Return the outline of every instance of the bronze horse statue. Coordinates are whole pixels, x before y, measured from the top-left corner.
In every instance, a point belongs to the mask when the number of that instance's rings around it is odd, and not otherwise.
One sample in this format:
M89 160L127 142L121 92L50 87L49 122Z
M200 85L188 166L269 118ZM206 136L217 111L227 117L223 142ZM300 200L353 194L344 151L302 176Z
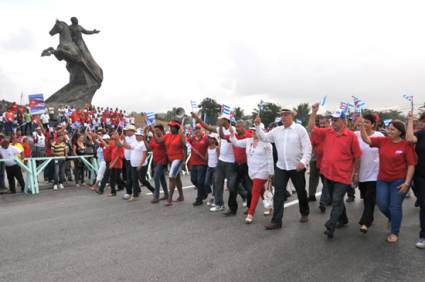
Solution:
M42 52L41 56L47 56L54 55L59 61L66 60L66 67L70 75L69 83L55 93L45 101L51 106L70 105L76 107L82 107L91 103L93 97L98 88L100 88L103 78L103 71L97 64L92 57L82 38L77 42L73 39L73 35L69 26L63 21L56 20L55 24L49 33L52 36L59 34L59 44L56 49L49 47ZM84 33L90 34L95 32L88 33L83 28Z

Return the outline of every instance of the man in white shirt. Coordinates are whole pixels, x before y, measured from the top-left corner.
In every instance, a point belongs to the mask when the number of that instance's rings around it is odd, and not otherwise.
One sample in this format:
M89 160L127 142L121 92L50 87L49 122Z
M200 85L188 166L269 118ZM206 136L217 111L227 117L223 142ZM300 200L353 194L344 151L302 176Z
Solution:
M275 177L275 190L273 208L273 216L270 223L265 226L266 230L271 230L281 228L284 209L285 193L286 187L290 178L297 192L299 203L299 208L301 215L300 222L308 222L309 208L307 197L305 176L306 166L310 161L312 150L311 142L306 129L301 125L294 122L295 112L289 109L282 109L281 113L281 117L283 125L275 128L266 134L260 127L261 121L259 116L255 119L256 131L258 136L261 141L274 143L276 147L278 156L278 160L276 164Z
M49 126L50 116L49 118L48 110L46 110L45 113L44 113L40 115L40 119L43 125L44 129L44 130L48 130Z
M219 127L211 126L202 121L195 113L192 113L192 117L204 128L210 132L221 133L219 158L215 174L215 198L215 206L210 209L211 212L224 211L224 205L223 197L224 187L224 180L227 179L227 185L229 192L229 209L224 215L229 216L236 215L237 209L237 204L235 205L232 199L236 199L237 189L236 185L237 179L237 174L233 146L232 142L223 136L231 136L229 129L231 127L230 116L226 114L222 114L219 118Z
M127 148L125 149L124 150L124 159L123 175L125 172L126 182L126 192L122 198L126 200L130 199L131 195L133 195L132 184L132 170L130 161L131 151L131 150ZM124 128L125 140L125 141L130 147L134 145L136 142L136 135L135 137L136 127L133 125L128 125L128 126Z
M21 187L21 191L24 192L25 184L20 167L19 167L14 159L17 154L21 154L23 152L16 147L10 145L9 139L4 139L1 144L0 151L0 158L1 158L10 160L4 161L8 179L9 185L9 189L12 194L16 193L15 178L16 178L18 182Z
M148 167L147 154L147 150L146 145L144 141L144 133L143 129L138 129L135 133L136 142L131 145L127 143L124 144L125 149L130 151L131 178L130 180L128 177L127 181L130 182L132 189L132 194L128 201L133 201L138 199L141 191L139 183L139 179L143 185L147 187L153 194L155 188L146 180L146 176Z

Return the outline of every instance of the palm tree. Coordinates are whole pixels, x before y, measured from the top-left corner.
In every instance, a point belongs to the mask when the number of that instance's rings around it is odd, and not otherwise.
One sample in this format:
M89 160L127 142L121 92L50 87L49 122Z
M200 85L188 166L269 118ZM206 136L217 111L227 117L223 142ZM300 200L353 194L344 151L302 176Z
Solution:
M240 107L235 107L233 110L234 116L236 120L238 120L242 119L242 118L244 115L244 110Z
M298 107L292 109L297 112L296 119L300 120L303 125L307 125L305 124L307 123L310 109L310 107L308 103L302 103L298 105L296 106Z

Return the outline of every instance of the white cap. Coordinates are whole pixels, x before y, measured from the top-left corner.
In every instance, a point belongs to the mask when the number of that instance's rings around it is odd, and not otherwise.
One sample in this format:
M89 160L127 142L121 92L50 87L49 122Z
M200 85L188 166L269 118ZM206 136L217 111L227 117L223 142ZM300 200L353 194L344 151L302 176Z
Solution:
M230 115L228 114L226 114L222 113L219 117L219 119L226 119L230 121L231 119Z
M104 134L102 137L102 139L106 140L111 138L110 137L108 134Z
M343 110L339 109L337 109L332 115L333 118L339 118L344 119L346 118L346 114Z
M135 135L144 136L145 134L144 135L144 130L142 128L138 128L135 133Z

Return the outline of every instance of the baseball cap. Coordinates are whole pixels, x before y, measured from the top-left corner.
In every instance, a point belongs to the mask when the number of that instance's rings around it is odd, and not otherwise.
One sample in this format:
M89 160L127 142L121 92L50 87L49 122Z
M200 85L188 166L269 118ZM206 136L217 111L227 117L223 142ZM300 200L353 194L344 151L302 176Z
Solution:
M224 113L220 115L219 118L220 119L226 119L230 121L231 119L229 114L224 114Z
M142 136L144 136L144 130L141 128L140 128L136 130L135 135Z
M345 111L341 110L342 109L338 109L333 113L332 113L331 117L333 118L342 119L346 119L347 116L346 115Z
M102 139L107 140L111 139L109 138L111 137L107 134L104 134L102 137Z

